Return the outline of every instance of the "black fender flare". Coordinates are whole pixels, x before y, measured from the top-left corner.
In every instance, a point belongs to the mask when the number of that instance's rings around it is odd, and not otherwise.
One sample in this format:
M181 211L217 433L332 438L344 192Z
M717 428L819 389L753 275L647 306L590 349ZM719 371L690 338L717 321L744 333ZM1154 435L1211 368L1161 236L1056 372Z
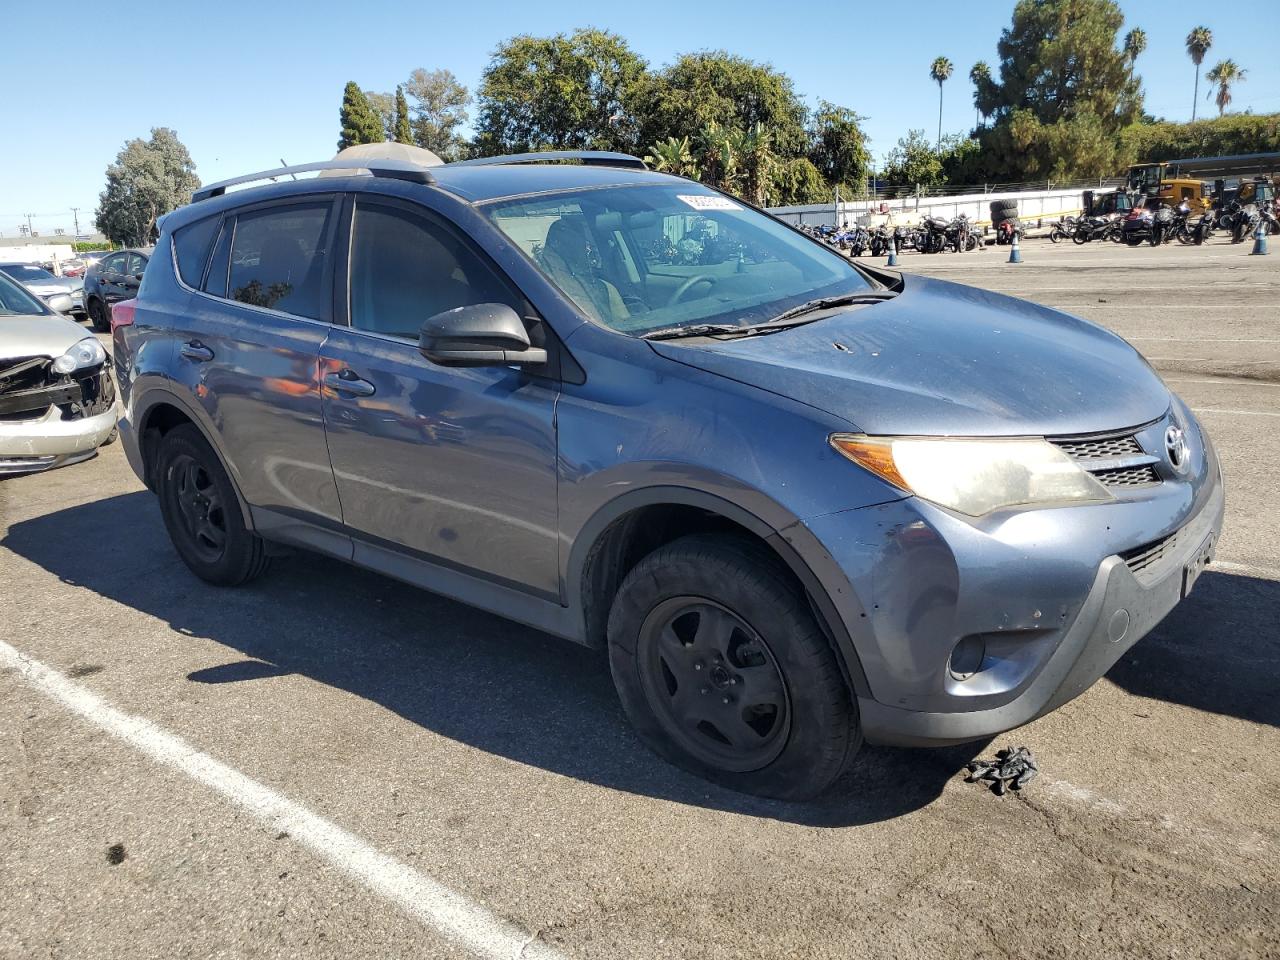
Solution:
M800 542L805 549L823 550L816 537L796 517L778 529L741 505L711 493L693 488L665 485L632 490L606 502L583 524L574 537L565 570L566 601L579 621L581 636L589 639L585 590L587 566L601 536L615 521L636 510L647 506L676 505L699 508L731 520L764 540L797 578L811 599L821 625L835 648L851 690L858 697L870 697L870 689L849 630L821 580L806 561L794 543Z
M246 528L250 530L254 529L252 513L241 490L237 474L226 457L217 438L217 432L207 413L178 393L165 386L154 385L134 401L135 426L139 448L143 448L150 418L158 406L167 405L176 408L200 431L214 452L231 482ZM155 482L150 476L150 462L144 453L143 461L148 474L148 486Z

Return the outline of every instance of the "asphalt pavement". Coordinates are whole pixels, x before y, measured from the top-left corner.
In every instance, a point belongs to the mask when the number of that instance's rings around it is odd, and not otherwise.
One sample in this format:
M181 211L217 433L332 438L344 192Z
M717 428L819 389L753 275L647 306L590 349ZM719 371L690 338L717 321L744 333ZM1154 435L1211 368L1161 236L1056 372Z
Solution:
M1263 258L1220 240L1205 247L1023 244L1023 264L1008 265L1006 248L902 258L903 269L1021 295L1093 319L1129 338L1197 412L1216 442L1228 481L1228 514L1217 560L1184 603L1079 700L996 741L935 750L865 749L848 779L820 802L796 806L744 798L678 772L642 748L621 717L603 656L332 560L294 555L251 586L227 591L204 585L183 568L165 535L155 501L131 473L117 445L84 464L0 484L0 958L419 957L714 958L1280 957L1280 266L1280 249ZM1012 743L1031 747L1043 773L1021 795L1000 797L962 779L964 762Z

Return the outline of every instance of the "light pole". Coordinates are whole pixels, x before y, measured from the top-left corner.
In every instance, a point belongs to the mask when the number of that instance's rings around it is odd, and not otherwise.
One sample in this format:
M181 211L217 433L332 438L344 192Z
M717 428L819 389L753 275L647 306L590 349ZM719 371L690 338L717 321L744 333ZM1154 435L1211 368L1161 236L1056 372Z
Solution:
M78 223L78 208L71 208L73 213L74 227L74 233L73 244L79 242L80 233Z

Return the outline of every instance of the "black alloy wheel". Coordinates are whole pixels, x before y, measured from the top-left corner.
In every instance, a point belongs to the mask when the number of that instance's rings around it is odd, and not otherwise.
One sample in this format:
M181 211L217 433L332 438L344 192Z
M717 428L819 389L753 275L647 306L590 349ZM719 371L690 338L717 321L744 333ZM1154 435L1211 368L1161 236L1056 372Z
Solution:
M823 792L844 773L863 740L856 705L832 644L814 616L809 599L790 571L767 546L733 534L705 533L682 537L648 554L627 573L613 598L607 632L611 673L628 718L644 743L669 762L732 789L780 799L803 800Z
M164 435L156 455L156 489L162 516L174 547L188 567L200 578L217 585L234 586L255 578L266 570L270 562L264 541L246 526L238 496L230 478L213 448L196 426L185 424L174 428Z
M221 558L227 542L227 509L207 469L190 455L182 454L170 461L169 472L173 483L179 516L193 547L203 560L212 563Z
M787 694L776 659L766 643L742 618L715 602L700 597L674 597L655 606L641 627L637 648L641 680L650 706L666 734L685 750L703 762L730 772L745 772L761 768L773 760L785 745L790 715Z

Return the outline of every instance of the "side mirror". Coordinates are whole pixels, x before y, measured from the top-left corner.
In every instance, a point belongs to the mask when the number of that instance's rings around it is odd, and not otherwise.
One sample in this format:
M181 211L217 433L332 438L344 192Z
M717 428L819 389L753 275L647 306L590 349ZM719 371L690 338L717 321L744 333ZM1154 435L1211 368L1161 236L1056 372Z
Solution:
M455 308L432 316L421 326L418 349L426 359L443 366L472 367L512 365L540 365L548 361L545 349L531 347L524 323L511 307L496 303L482 303Z
M60 314L69 314L73 308L73 303L70 295L65 293L61 293L52 295L47 298L46 302L50 309Z

